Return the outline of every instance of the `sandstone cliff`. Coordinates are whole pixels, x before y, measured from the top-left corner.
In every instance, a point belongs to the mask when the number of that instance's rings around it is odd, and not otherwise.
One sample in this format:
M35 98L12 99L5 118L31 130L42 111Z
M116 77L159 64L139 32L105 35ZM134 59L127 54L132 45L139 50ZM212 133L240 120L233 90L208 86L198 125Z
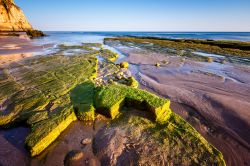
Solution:
M27 20L22 10L17 6L15 4L13 0L0 0L0 31L21 31L32 30L32 26L30 24Z

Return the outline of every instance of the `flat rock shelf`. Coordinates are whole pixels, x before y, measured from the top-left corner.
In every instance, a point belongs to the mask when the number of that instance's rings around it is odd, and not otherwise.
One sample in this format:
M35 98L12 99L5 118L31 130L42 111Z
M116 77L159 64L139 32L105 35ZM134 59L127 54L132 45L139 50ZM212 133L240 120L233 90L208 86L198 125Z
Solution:
M126 69L121 68L119 64L114 63L118 57L118 55L109 50L103 49L101 44L84 44L76 46L72 46L60 45L57 53L44 56L38 56L11 63L0 68L0 102L1 106L0 115L0 124L1 130L17 127L21 125L28 126L31 130L25 140L26 147L32 157L39 155L55 141L68 127L73 122L77 120L87 122L95 122L99 115L105 116L108 120L107 124L99 128L91 141L94 155L101 163L107 163L113 165L119 164L127 158L134 164L145 164L148 157L152 157L151 164L159 165L163 163L174 164L184 163L188 165L225 165L222 154L205 140L198 132L180 117L170 110L170 100L156 96L155 94L136 88L138 85L134 77L128 77L122 72ZM120 143L114 143L120 147L111 146L112 142L116 140L121 133L123 135ZM165 154L164 159L160 155L146 154L147 150ZM136 153L136 158L131 158L132 153L128 152L128 149ZM137 86L130 85L129 80L136 82ZM84 152L79 151L80 156L79 159L84 157ZM137 141L137 145L128 145L132 141ZM116 74L120 74L122 78L110 79L118 75ZM104 58L103 62L98 60L98 56ZM112 158L114 151L118 151L115 156ZM171 148L176 151L170 153ZM98 73L105 73L105 76ZM144 142L148 143L147 148ZM110 151L114 150L111 154Z

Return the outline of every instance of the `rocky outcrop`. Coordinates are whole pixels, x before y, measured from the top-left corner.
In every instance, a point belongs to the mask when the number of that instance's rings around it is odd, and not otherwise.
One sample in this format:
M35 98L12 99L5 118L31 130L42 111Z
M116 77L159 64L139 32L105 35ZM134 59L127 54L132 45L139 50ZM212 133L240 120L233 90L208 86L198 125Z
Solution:
M0 0L0 31L24 31L31 30L33 29L29 22L27 20L22 10L16 5L15 4L13 0Z

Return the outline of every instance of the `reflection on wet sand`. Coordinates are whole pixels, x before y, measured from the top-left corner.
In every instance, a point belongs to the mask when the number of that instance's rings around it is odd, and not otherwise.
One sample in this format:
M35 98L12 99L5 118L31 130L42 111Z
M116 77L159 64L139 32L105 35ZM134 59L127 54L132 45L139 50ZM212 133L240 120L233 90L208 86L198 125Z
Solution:
M25 58L33 56L33 53L21 53L23 54L18 54L4 55L0 55L0 65L7 65L13 62L21 60Z

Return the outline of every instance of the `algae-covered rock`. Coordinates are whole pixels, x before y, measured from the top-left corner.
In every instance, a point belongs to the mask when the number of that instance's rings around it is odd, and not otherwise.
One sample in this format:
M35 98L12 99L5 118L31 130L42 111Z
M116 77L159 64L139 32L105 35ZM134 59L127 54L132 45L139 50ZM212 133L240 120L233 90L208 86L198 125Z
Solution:
M104 165L123 165L125 160L127 165L205 165L213 165L224 166L225 164L222 154L217 149L212 146L193 128L186 122L176 114L172 112L167 122L159 124L149 119L145 116L145 112L133 110L137 114L131 113L133 112L128 110L124 111L118 119L114 120L107 126L99 131L95 137L93 144L95 154Z
M129 63L127 62L121 62L120 65L121 68L128 68L129 67Z
M79 85L72 90L70 94L72 102L74 106L76 113L78 119L84 121L93 121L95 118L95 113L94 100L95 86L93 82L89 81L87 81L80 85Z
M134 88L138 88L139 84L137 80L133 77L129 77L131 78L128 78L129 83L128 84L129 86Z
M68 126L72 121L76 120L76 116L73 107L69 93L73 88L89 79L94 79L97 75L98 60L94 51L93 54L89 53L83 56L79 55L65 56L59 55L39 56L27 59L11 64L4 69L0 68L0 104L3 104L0 114L0 127L12 127L19 123L28 124L31 128L31 133L26 139L26 144L32 156L38 155L52 143ZM90 117L93 119L94 111L93 111Z
M169 107L170 106L170 102L168 99L164 99L143 90L138 89L122 85L111 85L109 86L105 86L98 88L98 89L95 96L95 102L96 108L99 112L112 118L113 120L119 113L119 111L123 105L131 106L137 108L142 108L150 112L155 116L155 120L159 122L163 122L168 120L171 111Z
M0 113L0 127L3 127L22 122L28 124L31 129L31 133L27 137L25 143L32 156L38 155L46 149L71 123L77 119L85 121L94 121L96 112L105 115L114 119L118 117L117 122L124 122L120 117L122 106L137 108L151 115L150 121L143 119L144 120L133 119L125 122L130 130L127 134L133 133L139 137L141 134L145 134L140 141L142 142L148 142L147 137L155 143L160 149L154 149L146 148L145 153L141 153L140 156L157 162L160 159L149 153L152 151L162 154L167 154L167 159L173 161L171 164L180 164L179 159L181 156L190 165L199 163L204 164L219 164L223 165L223 159L221 153L208 144L194 129L170 110L170 101L145 91L137 88L139 84L133 77L124 77L121 82L125 81L124 85L118 83L105 86L96 86L91 80L97 77L98 63L96 56L96 51L89 49L89 53L84 55L62 56L58 54L51 56L41 56L12 64L7 69L0 69L0 102L3 106ZM87 155L83 157L81 152L70 153L66 160L74 163L77 159L80 163ZM116 74L122 71L113 62L107 61L106 69ZM74 46L62 46L62 50L74 48ZM129 144L124 148L132 149L137 146ZM128 68L129 64L125 61L121 68ZM94 141L104 138L108 135L103 135L103 137L99 137ZM169 153L168 149L173 149L175 153ZM102 83L107 78L100 78ZM83 45L80 47L90 47L90 45ZM141 127L139 130L134 126Z
M116 59L120 56L118 54L108 49L101 49L100 52L100 54L103 58L108 60L112 62L116 61Z
M41 121L49 118L48 112L46 111L40 111L42 112L38 112L33 115L28 119L27 123L30 125L32 125Z
M155 65L156 67L160 67L161 66L160 63L156 63Z
M71 123L77 119L74 112L73 107L66 107L56 113L52 115L47 119L39 122L32 126L31 131L31 132L27 137L25 142L31 154L31 156L35 156L39 154L51 144Z

